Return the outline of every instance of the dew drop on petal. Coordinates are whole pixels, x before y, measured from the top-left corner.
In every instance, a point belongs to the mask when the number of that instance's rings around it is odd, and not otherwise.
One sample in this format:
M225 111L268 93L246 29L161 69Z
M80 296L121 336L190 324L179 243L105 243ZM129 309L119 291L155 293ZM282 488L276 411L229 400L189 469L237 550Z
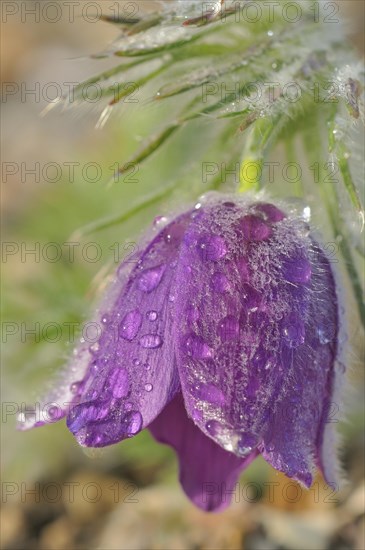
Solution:
M287 346L291 348L295 348L304 343L305 339L305 328L303 323L300 319L295 316L290 316L284 321L283 326L283 332L284 340Z
M199 310L196 306L192 305L188 306L186 313L188 323L191 324L199 320L200 316Z
M250 274L249 273L249 268L248 263L246 259L242 257L241 257L237 259L236 263L239 274L242 281L245 282L249 281Z
M123 368L113 368L109 374L108 381L108 385L112 393L113 397L120 398L124 397L128 395L129 389L129 379L128 372Z
M322 326L317 329L317 333L319 341L323 345L330 343L334 338L334 331L332 331L330 326Z
M141 413L138 411L130 411L126 417L124 421L126 424L126 431L128 436L132 436L138 433L141 429L143 420L142 417Z
M90 352L95 353L97 353L98 352L100 348L100 344L97 342L93 343L89 348Z
M209 383L205 384L198 385L197 390L197 397L202 400L217 405L225 405L225 398L224 394L220 388L213 384Z
M203 418L203 414L202 411L197 408L193 408L192 413L192 419L197 423L198 423L202 422Z
M215 420L211 420L207 422L205 426L209 434L210 434L213 436L214 436L218 435L221 431L221 424L217 421Z
M133 310L126 314L119 326L119 335L126 340L132 341L136 336L141 326L142 322L142 317L141 313L137 310Z
M229 290L230 290L231 286L229 281L227 277L224 273L219 272L215 272L212 277L212 284L213 288L216 292L223 293Z
M82 381L79 381L72 383L70 387L70 390L72 394L76 395L80 393L81 393L83 383Z
M148 349L154 349L158 348L162 346L163 342L162 338L158 335L154 334L147 334L143 336L142 336L139 342L142 347Z
M265 223L262 219L257 216L251 215L246 215L241 219L239 223L239 227L242 232L245 239L249 241L262 241L270 238L272 234L272 230L270 226Z
M292 259L284 262L284 276L287 281L294 283L306 283L310 281L311 277L311 266L308 260L303 257Z
M238 454L241 456L245 456L250 453L257 444L257 437L251 434L249 434L243 433L245 434L241 434L241 436L238 442L237 447Z
M158 316L157 312L153 310L149 311L148 311L146 315L148 320L152 321L156 321Z
M178 246L180 243L183 237L184 233L186 229L184 224L180 223L172 223L169 227L164 236L164 239L166 243L174 246Z
M258 310L262 303L262 295L254 288L251 285L245 284L242 287L242 291L241 296L245 310L250 312L254 312Z
M163 216L157 216L154 220L153 225L155 228L159 228L167 223L167 218Z
M163 264L156 267L147 269L141 274L139 279L138 284L139 289L145 292L150 292L156 288L159 284L166 268Z
M239 321L233 316L227 316L221 320L218 325L218 331L220 338L221 336L222 341L226 341L235 339L239 336L239 332L240 328Z
M184 350L187 355L192 357L196 359L208 359L213 357L213 351L204 340L195 334L191 333L185 337L184 344Z
M245 392L246 396L250 398L255 398L258 391L260 387L260 383L258 377L252 377L248 383Z
M202 260L207 261L217 261L225 256L227 252L227 249L225 241L222 237L215 235L211 236L207 236L203 237L199 240L197 245L200 256Z
M48 414L48 417L53 420L55 420L61 418L62 414L62 412L61 408L56 405L54 405L49 408L46 414Z
M150 392L153 390L153 385L150 383L146 383L144 387L145 391Z
M258 203L254 205L254 211L257 213L262 215L265 220L272 223L276 223L282 221L287 216L282 211L272 204L268 203Z

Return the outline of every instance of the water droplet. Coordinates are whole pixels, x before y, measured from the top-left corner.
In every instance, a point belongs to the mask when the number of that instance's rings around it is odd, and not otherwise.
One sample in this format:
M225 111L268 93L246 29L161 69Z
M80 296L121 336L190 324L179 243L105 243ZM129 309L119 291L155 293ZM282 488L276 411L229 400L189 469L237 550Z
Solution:
M225 405L225 398L224 394L220 388L213 384L209 383L207 384L199 384L195 390L198 399L217 405Z
M209 434L210 434L213 436L214 436L218 435L221 431L221 424L217 421L215 420L211 420L207 422L205 426Z
M149 383L146 383L144 387L145 391L150 392L152 391L153 387L153 385Z
M93 343L89 348L89 349L92 353L96 353L98 352L100 348L100 344L97 342Z
M248 263L246 259L243 257L241 257L236 260L237 269L241 278L242 282L246 282L249 281L250 276Z
M187 316L187 321L189 324L193 324L194 322L198 321L200 317L200 313L198 308L196 306L192 305L190 306L188 306L186 314Z
M307 207L304 207L302 212L302 216L305 222L309 223L311 219L311 208L309 206L305 206Z
M268 30L270 31L267 31L267 35L270 37L271 37L275 34L274 33L272 30Z
M96 362L94 362L90 367L90 369L91 373L95 374L99 371L100 367L98 363Z
M246 387L245 391L245 395L249 398L254 399L260 387L260 382L258 378L259 377L251 377Z
M173 223L172 223L165 229L164 239L167 244L170 244L174 246L178 246L180 243L184 235L186 229L185 224L177 222Z
M92 403L87 402L77 405L70 410L68 417L67 424L72 433L76 434L82 429L90 422L98 421L103 420L107 416L110 411L109 407L110 403L108 402Z
M321 344L324 345L329 343L335 339L336 330L334 325L332 323L328 322L328 324L320 327L317 330L318 337Z
M283 324L283 333L285 341L288 347L293 348L297 347L305 342L305 328L303 322L296 316L292 315L285 320Z
M143 336L142 336L139 342L140 344L143 348L152 349L158 348L162 346L163 342L162 338L158 335L154 334L147 334Z
M231 288L230 282L224 273L216 272L215 272L212 277L212 282L213 288L216 292L223 293L227 291Z
M135 338L141 326L142 322L142 317L141 313L137 310L133 310L126 314L119 326L119 335L123 338L130 341Z
M262 295L254 288L251 285L245 284L242 287L241 296L244 307L246 311L251 312L256 312L262 303Z
M70 387L70 390L72 394L76 395L81 393L83 383L82 381L78 381L73 383L72 383Z
M218 325L218 331L220 338L221 336L222 341L226 341L235 339L239 336L239 332L240 328L239 321L233 316L227 316L221 320Z
M156 267L147 269L142 273L139 279L138 284L139 289L145 292L150 292L156 288L159 284L165 271L166 267L165 265L161 265Z
M202 411L196 408L195 407L192 411L192 419L197 423L198 423L202 422L203 418L203 414Z
M257 437L251 434L247 434L246 433L242 434L238 442L237 447L238 454L241 456L245 456L250 453L253 449L253 448L257 446Z
M298 258L293 258L284 262L283 270L285 279L289 282L296 283L306 283L310 281L312 272L310 262L304 257L296 257Z
M260 217L253 215L246 215L240 220L239 224L239 228L243 235L246 240L251 241L261 241L266 240L271 237L272 233L271 227L264 222Z
M166 217L162 216L157 216L154 220L153 225L155 228L159 228L164 225L168 221Z
M48 409L47 413L49 418L53 420L54 420L58 419L62 417L62 410L59 406L55 405L53 405Z
M276 223L281 221L286 218L286 215L274 205L269 203L258 203L254 205L254 211L259 214L261 214L264 219L272 223Z
M187 355L196 359L208 359L213 357L213 351L202 338L193 333L192 333L185 337L184 344L184 350Z
M133 360L133 364L138 367L141 363L141 361L136 358Z
M132 411L127 414L127 415L124 421L126 424L126 431L128 436L132 436L138 433L141 429L143 420L142 417L141 413L138 411Z
M109 374L107 383L110 391L112 392L113 397L117 398L121 398L127 396L129 391L129 376L127 371L123 368L113 368Z
M157 312L153 310L149 311L148 311L146 315L148 319L148 320L152 321L156 321L158 316Z
M214 234L213 236L206 236L201 238L198 243L198 250L202 260L207 261L217 261L225 256L227 252L226 244L223 238Z

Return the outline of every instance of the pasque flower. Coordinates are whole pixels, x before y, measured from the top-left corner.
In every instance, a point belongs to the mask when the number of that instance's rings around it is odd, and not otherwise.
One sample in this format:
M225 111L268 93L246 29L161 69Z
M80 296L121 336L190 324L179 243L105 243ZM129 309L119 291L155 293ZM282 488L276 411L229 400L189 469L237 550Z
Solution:
M148 426L155 439L173 446L180 460L180 480L186 493L195 504L206 510L216 510L228 505L227 497L242 470L260 453L275 468L307 487L311 485L316 468L320 468L328 484L335 485L338 473L335 456L333 426L328 419L341 369L337 367L339 322L336 286L330 263L323 250L314 238L305 220L288 207L241 196L210 193L193 208L168 220L161 218L155 224L154 233L139 251L133 264L124 263L120 266L95 318L101 329L97 343L82 342L71 359L69 373L51 397L53 403L47 418L27 418L24 428L55 421L67 414L67 425L80 444L87 447L103 447L133 436Z

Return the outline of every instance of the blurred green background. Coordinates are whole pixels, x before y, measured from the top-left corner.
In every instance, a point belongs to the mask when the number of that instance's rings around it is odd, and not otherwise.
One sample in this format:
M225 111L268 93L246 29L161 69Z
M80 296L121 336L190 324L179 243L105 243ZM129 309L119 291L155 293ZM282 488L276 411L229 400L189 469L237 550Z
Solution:
M201 157L211 159L201 136L210 130L199 122L200 140L193 129L173 139L168 148L151 159L136 175L135 184L126 178L108 187L115 163L124 161L163 114L163 109L174 109L174 105L148 108L144 103L147 97L138 98L141 104L124 104L102 129L94 128L100 113L97 104L65 110L56 107L45 116L40 116L55 93L49 83L56 83L64 90L69 82L78 82L116 64L110 59L91 60L88 56L97 53L118 36L118 29L106 23L86 21L79 13L87 2L79 2L71 24L65 9L59 22L35 21L28 15L23 23L19 14L3 17L1 58L2 64L2 175L3 251L2 317L3 340L2 351L2 549L166 548L329 549L364 549L364 467L363 344L357 318L351 320L348 360L353 387L348 398L348 422L340 425L343 436L342 458L349 483L333 496L320 478L311 492L295 493L292 482L273 471L259 458L243 475L240 494L227 511L215 517L196 510L183 495L178 483L176 459L170 450L158 444L145 432L122 444L97 452L83 452L66 428L64 422L25 433L15 431L15 408L23 402L34 402L62 367L72 348L66 323L81 323L88 318L107 273L115 266L116 243L124 256L156 216L191 198L197 198L204 188L198 173L187 162L190 148L201 148ZM97 219L125 213L140 199L167 186L173 177L181 175L181 185L168 198L148 207L117 226L78 239L76 231ZM352 41L363 52L363 2L343 2L341 6L353 21ZM47 243L57 243L64 253L58 262L47 261ZM67 242L77 243L74 260L70 260ZM108 14L116 2L96 2ZM74 163L74 181L69 182L69 163ZM37 168L38 162L40 177L25 172ZM268 491L269 483L276 483L273 495ZM101 257L90 261L97 248ZM39 339L26 332L35 328ZM55 167L53 162L63 171L59 178ZM152 10L152 2L143 4Z

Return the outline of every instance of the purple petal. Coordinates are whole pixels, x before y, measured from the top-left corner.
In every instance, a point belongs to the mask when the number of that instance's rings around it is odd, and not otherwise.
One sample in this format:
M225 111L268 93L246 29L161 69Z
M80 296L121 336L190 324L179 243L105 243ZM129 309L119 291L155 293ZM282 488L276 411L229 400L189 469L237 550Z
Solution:
M181 239L190 215L186 214L177 218L157 235L140 255L128 276L123 275L120 268L108 294L100 308L97 321L101 328L98 340L88 347L87 354L87 368L77 398L68 414L67 425L81 445L93 447L106 446L136 434L154 419L179 389L179 380L175 364L174 349L169 339L172 320L173 303L171 294Z
M339 340L343 337L340 333L341 328L339 320L338 301L336 294L336 284L329 261L318 246L314 244L314 251L317 255L317 274L318 278L316 308L314 315L314 340L317 350L317 363L323 366L328 363L326 385L317 438L317 462L327 483L336 489L341 474L336 452L338 446L337 435L334 429L342 414L341 407L341 396L344 384L344 377L345 371L342 364L338 362L339 348Z
M69 413L67 421L68 426L80 443L86 446L105 446L136 434L153 420L174 395L180 386L175 365L174 350L169 341L172 311L171 290L182 235L190 215L183 215L167 226L157 235L142 254L138 263L125 282L115 281L111 294L114 298L101 309L100 318L106 320L93 359L90 363L79 402Z
M180 472L180 481L185 492L195 505L206 511L221 511L229 505L234 487L240 473L257 456L256 452L251 453L246 459L242 459L224 450L211 439L205 436L201 431L187 415L181 394L178 394L166 407L162 413L153 421L149 428L154 437L159 441L167 444L174 448L179 458Z
M308 252L307 261L311 268L310 284L301 287L306 289L302 294L292 297L293 301L297 300L301 315L290 321L293 341L284 340L281 353L283 367L289 368L288 375L281 390L281 397L277 402L269 424L262 448L262 454L272 466L309 487L312 483L313 473L317 462L321 468L328 483L335 487L337 479L334 469L330 466L336 461L333 445L330 460L324 458L329 453L323 444L328 416L333 396L334 370L337 353L338 321L338 305L333 274L328 261L318 245L312 241ZM306 276L302 284L309 282ZM299 262L303 265L303 257ZM294 287L293 293L298 289Z
M329 270L323 275L323 263L304 223L296 219L279 215L272 209L274 219L255 217L254 210L244 199L236 199L236 208L229 207L215 198L208 200L187 230L181 249L177 280L184 280L184 285L177 298L176 313L180 328L177 357L181 384L187 411L204 433L225 449L243 457L248 456L257 447L274 467L310 486L326 399L331 395L329 379L334 362L335 351L327 344L321 343L319 334L327 319L336 326L336 298L333 285L328 285ZM226 251L211 261L200 254L199 234L210 235L212 242L218 234L220 241L219 250ZM213 282L217 272L229 282L223 293ZM193 321L187 312L193 306L199 313L199 318Z

